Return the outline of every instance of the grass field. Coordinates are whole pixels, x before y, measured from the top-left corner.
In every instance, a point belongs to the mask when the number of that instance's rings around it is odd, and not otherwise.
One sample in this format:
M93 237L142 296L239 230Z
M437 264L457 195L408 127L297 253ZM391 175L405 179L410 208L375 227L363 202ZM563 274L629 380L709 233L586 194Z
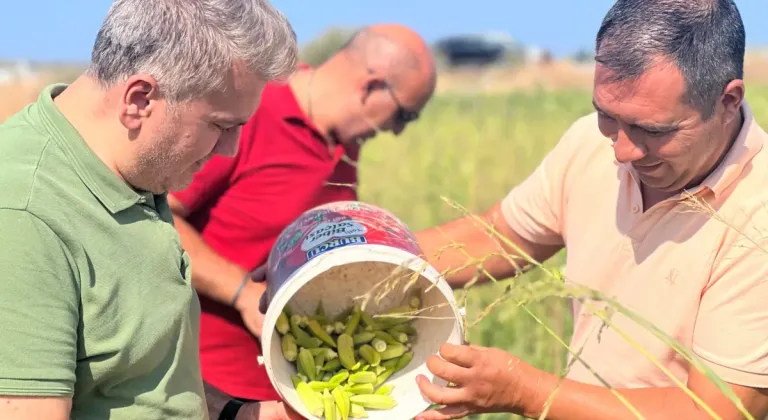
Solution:
M398 138L383 134L365 147L360 165L361 199L390 209L415 231L458 217L460 213L441 200L441 195L451 199L473 211L480 211L492 205L529 174L552 147L566 128L577 118L591 111L590 94L586 89L495 94L440 94L428 106L422 118ZM534 365L551 372L560 372L564 369L565 351L529 314L510 300L492 311L486 318L470 331L470 340L479 344L505 349ZM567 342L570 334L568 304L555 297L527 307ZM472 320L486 307L503 293L508 282L478 286L469 291L468 320ZM749 86L747 96L759 122L768 126L768 88ZM515 282L535 281L543 276L540 271L532 271ZM507 414L476 416L475 419L496 420L513 418ZM563 260L561 253L546 264L558 267ZM15 108L6 102L0 112ZM23 101L32 100L28 93ZM1 121L8 115L0 115Z

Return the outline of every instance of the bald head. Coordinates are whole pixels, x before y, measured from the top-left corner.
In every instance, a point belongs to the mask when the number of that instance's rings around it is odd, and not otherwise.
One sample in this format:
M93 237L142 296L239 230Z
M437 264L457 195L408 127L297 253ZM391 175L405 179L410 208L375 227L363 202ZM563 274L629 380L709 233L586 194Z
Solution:
M376 24L361 29L333 56L315 69L293 79L292 85L298 89L310 92L313 79L316 87L313 98L315 105L310 117L320 127L339 143L356 147L381 132L391 132L398 135L411 123L417 120L421 112L433 95L436 84L436 67L429 46L416 32L400 24Z
M355 33L339 53L346 54L354 65L381 74L391 83L397 87L409 90L415 89L421 94L431 95L434 90L436 81L436 71L435 62L429 47L420 35L408 27L398 24L377 24L366 27Z

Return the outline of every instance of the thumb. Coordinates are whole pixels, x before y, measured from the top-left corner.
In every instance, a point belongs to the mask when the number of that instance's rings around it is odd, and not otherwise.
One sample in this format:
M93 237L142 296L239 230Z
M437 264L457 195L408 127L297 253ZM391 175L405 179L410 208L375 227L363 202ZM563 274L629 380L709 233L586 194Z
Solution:
M266 291L261 295L259 303L259 310L262 314L266 314L269 304L267 295Z
M266 280L267 268L266 264L264 264L251 271L248 275L252 280L253 281L259 283L263 282Z
M429 410L416 416L416 420L447 420L463 418L474 413L474 412L461 403L460 405L451 405L438 409Z

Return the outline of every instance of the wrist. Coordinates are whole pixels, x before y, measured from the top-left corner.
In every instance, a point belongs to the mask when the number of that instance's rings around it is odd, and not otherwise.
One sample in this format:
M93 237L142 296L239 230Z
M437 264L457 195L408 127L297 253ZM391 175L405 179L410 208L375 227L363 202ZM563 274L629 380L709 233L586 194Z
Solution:
M229 306L237 308L243 300L243 295L248 285L251 281L250 276L246 273L238 270L238 280L237 287L232 293L229 302Z
M258 310L258 304L265 289L265 285L262 283L258 283L247 277L237 299L233 302L233 307L241 313L254 307Z
M521 374L521 380L518 394L515 400L514 412L527 417L538 418L544 410L545 405L552 394L558 389L558 384L562 385L558 377L547 373L528 365L524 368L525 372ZM554 403L553 399L550 403Z
M259 418L259 414L260 404L255 402L246 403L242 405L235 418L235 420L255 420Z

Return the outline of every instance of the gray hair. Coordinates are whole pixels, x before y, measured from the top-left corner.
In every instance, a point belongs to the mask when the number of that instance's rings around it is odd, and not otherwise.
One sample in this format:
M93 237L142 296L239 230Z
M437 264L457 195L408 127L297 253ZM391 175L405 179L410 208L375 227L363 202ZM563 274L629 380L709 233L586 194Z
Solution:
M298 49L295 33L285 16L265 0L116 0L109 9L96 38L87 74L107 88L137 73L146 73L157 79L163 97L172 102L197 98L221 89L233 65L241 62L246 70L267 82L286 78L294 72L298 59Z
M618 0L605 16L596 38L596 61L615 71L617 81L636 78L649 69L659 58L670 60L678 67L686 83L685 100L698 109L705 120L712 116L718 99L726 85L733 80L743 78L743 70L745 50L745 30L739 10L733 0Z

